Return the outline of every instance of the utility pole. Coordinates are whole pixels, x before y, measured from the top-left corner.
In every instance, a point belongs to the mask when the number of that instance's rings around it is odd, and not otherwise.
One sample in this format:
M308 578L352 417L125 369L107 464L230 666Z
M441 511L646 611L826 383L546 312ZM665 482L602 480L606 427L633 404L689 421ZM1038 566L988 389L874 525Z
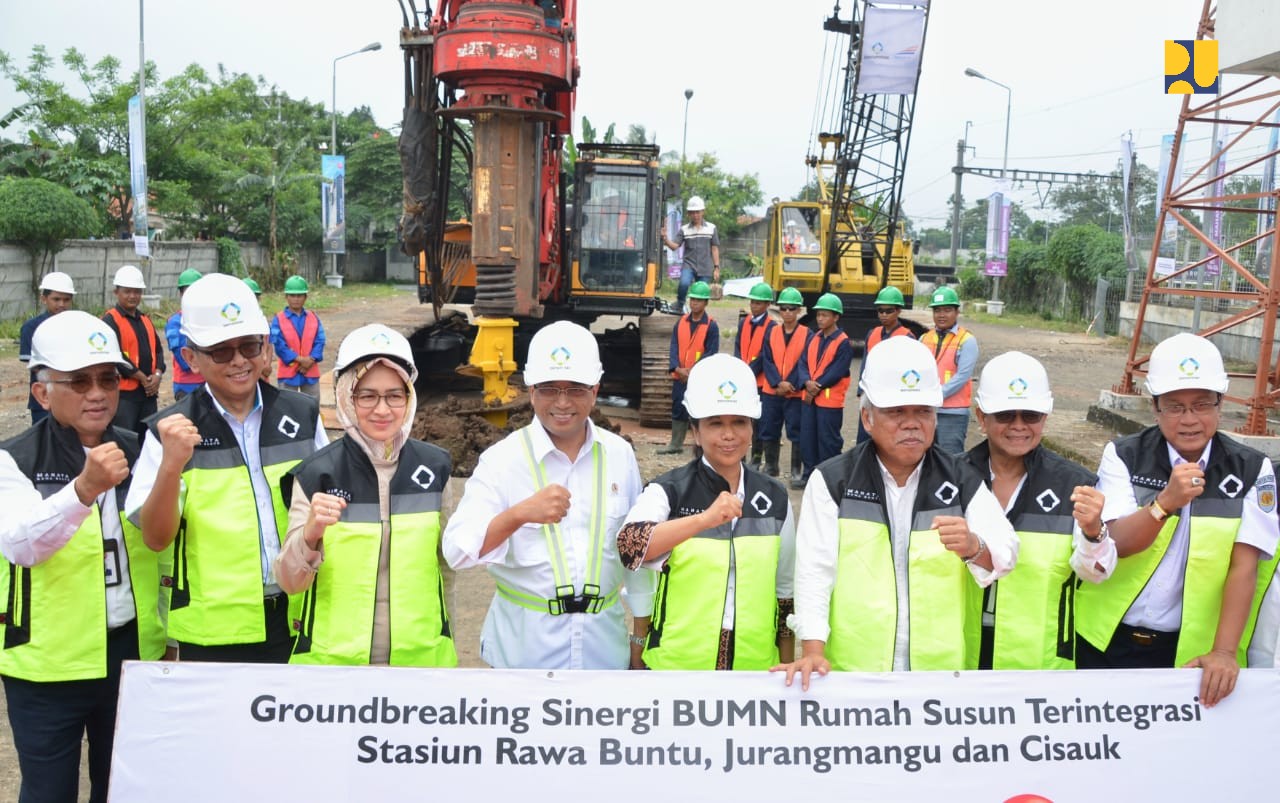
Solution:
M957 256L960 243L961 212L962 200L962 180L964 172L964 158L966 147L965 140L957 140L957 158L956 167L952 170L955 174L955 186L952 198L952 224L950 258L950 264L953 278L957 273Z

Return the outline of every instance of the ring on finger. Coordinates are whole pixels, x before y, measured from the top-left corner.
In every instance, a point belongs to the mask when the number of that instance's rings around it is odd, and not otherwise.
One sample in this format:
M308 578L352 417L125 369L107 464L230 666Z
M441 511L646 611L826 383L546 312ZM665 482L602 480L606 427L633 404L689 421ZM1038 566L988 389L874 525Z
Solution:
M1200 486L1203 480L1199 477L1193 477L1191 480L1191 484L1194 486Z

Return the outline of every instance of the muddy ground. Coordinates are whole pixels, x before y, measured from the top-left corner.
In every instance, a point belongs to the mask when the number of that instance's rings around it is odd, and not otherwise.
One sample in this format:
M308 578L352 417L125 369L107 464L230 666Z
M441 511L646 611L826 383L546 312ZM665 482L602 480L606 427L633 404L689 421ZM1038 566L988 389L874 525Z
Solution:
M1038 358L1048 367L1055 397L1055 409L1048 421L1045 437L1093 468L1111 434L1084 420L1089 405L1097 401L1099 390L1120 380L1128 345L1125 341L996 324L974 324L962 318L978 338L981 354L979 367L993 355L1016 348ZM417 429L425 438L448 448L454 456L458 484L468 475L481 448L502 434L477 415L457 415L462 409L478 407L478 394L423 400L437 406L419 409ZM393 298L359 302L323 312L331 356L343 337L351 330L370 321L381 321L409 335L430 313L417 303L415 294L407 290ZM493 584L482 570L468 570L459 574L453 612L459 656L462 666L482 666L478 658L479 631L493 591ZM29 425L26 403L26 371L16 359L16 344L0 345L0 439L15 435ZM640 427L634 414L608 410L614 428L634 444L642 475L648 480L683 463L688 456L656 454L656 450L669 441L669 430ZM0 718L0 800L17 800L18 772L6 715ZM744 299L713 303L712 314L722 322L723 350L731 350L731 337L738 307L746 308ZM845 445L852 445L856 431L856 399L852 393L845 418ZM326 378L321 399L327 405L326 424L336 426L332 413L332 388ZM514 422L517 426L529 419L527 410L515 410ZM930 319L926 311L917 309L910 316L925 323ZM970 424L969 445L981 439L976 427ZM788 446L783 447L784 482L789 461ZM798 506L800 492L792 491L793 503ZM161 403L172 400L166 387ZM87 784L82 784L82 799L87 798ZM854 376L861 365L854 363Z

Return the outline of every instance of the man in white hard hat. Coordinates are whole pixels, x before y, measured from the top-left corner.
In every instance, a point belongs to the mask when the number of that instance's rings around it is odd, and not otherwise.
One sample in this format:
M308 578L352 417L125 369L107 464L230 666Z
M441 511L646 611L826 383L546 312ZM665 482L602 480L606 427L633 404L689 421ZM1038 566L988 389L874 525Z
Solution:
M661 233L666 248L674 250L684 245L683 267L678 288L677 307L683 310L689 287L696 281L720 282L720 254L718 230L714 223L705 220L705 201L699 196L691 196L687 203L688 221L682 224L674 239L667 238L664 229Z
M31 362L39 377L33 393L51 415L0 447L0 552L21 596L5 622L0 667L22 782L17 800L77 800L82 739L88 739L90 801L106 801L121 663L126 660L156 660L164 654L160 556L146 547L139 532L121 515L139 445L135 433L112 425L121 370L130 370L109 327L83 311L66 311L43 322L32 337Z
M497 668L590 669L625 669L641 647L629 644L620 597L623 585L640 633L647 630L656 580L651 572L624 572L614 538L642 486L634 451L624 440L590 422L602 371L596 339L586 328L564 321L541 328L531 340L524 373L536 420L485 450L442 537L445 558L454 569L484 565L498 584L481 634L481 659Z
M241 280L225 274L209 274L189 286L183 296L181 333L188 338L183 357L205 380L205 385L148 420L148 429L127 502L128 517L140 526L147 545L158 551L174 547L176 565L167 633L178 642L180 660L287 663L292 647L292 633L286 596L275 581L272 567L286 532L287 513L279 483L287 471L327 442L316 400L303 394L283 392L261 381L268 325L251 290Z
M1249 625L1258 579L1259 560L1273 557L1280 537L1276 514L1276 481L1271 461L1261 453L1219 433L1222 399L1229 383L1220 352L1208 339L1182 332L1157 344L1148 360L1147 389L1151 393L1156 424L1107 445L1099 469L1099 488L1107 498L1103 516L1121 558L1110 578L1100 585L1085 584L1077 593L1077 665L1082 668L1201 667L1200 700L1208 708L1231 693L1251 635Z
M891 338L866 356L867 366L862 378L861 416L871 439L815 468L805 488L797 533L795 606L801 658L777 669L786 671L788 685L796 673L807 690L811 674L839 671L961 670L978 668L982 589L1012 571L1018 555L1018 539L994 496L968 462L932 445L942 393L931 351L911 338ZM855 553L858 560L840 558Z
M67 273L55 271L45 275L40 284L41 300L45 311L26 321L20 329L19 350L19 360L24 363L29 363L31 354L33 335L39 325L52 316L71 309L76 291L71 277ZM29 392L28 406L33 424L37 423L49 414L37 401L33 392ZM34 386L36 379L33 370L30 383Z
M134 265L124 265L116 271L113 282L116 305L108 310L103 318L116 334L125 357L134 369L121 378L120 401L115 420L116 425L135 431L141 439L147 429L143 421L157 411L157 400L164 368L164 356L160 338L150 318L140 310L142 292L146 286L142 272Z

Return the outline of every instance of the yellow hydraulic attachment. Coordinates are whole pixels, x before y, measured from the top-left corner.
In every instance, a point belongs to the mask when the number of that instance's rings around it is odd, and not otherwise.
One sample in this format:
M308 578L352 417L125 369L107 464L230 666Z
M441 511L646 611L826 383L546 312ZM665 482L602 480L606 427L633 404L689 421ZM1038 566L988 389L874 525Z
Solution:
M508 378L518 368L514 356L514 332L517 322L511 318L498 318L482 317L477 320L478 331L472 349L469 365L462 369L465 373L482 376L483 381L484 401L486 408L491 408L484 413L484 417L496 426L501 427L506 425L508 417L507 407L518 394L507 385Z

